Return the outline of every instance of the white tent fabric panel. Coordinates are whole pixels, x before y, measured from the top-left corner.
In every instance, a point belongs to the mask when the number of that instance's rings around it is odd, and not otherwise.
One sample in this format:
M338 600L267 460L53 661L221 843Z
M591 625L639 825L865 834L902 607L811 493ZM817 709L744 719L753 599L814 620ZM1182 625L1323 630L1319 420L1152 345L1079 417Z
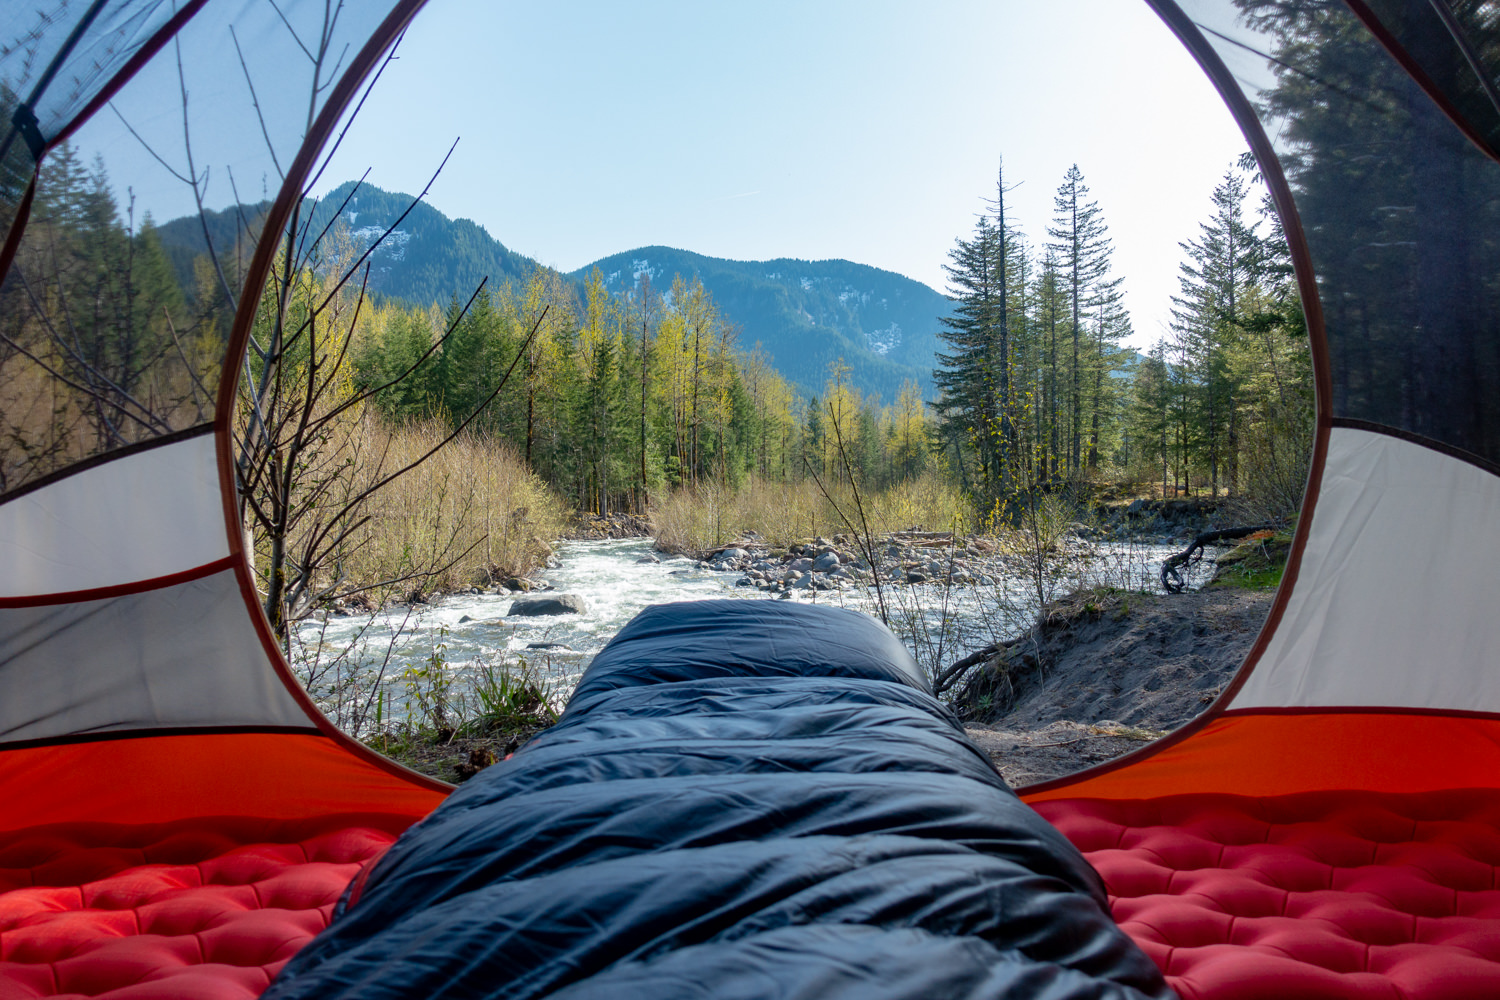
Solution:
M1500 646L1500 608L1496 601L1496 575L1500 562L1500 479L1476 466L1393 436L1336 426L1331 432L1325 471L1299 574L1286 611L1264 654L1228 708L1384 707L1500 712L1500 675L1494 662Z
M271 667L247 610L233 569L183 584L101 600L59 605L0 609L0 743L159 727L254 726L310 727L309 719Z
M119 457L25 494L0 507L0 598L37 596L111 587L177 574L227 557L229 549L213 434L206 434Z

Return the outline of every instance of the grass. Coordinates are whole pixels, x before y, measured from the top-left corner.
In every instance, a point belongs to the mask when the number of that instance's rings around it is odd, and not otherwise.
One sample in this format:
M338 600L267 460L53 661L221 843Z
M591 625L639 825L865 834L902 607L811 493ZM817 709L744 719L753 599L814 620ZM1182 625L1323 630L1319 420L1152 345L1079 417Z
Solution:
M406 670L402 680L408 697L407 706L416 710L400 721L386 724L378 720L373 731L362 739L367 746L420 773L451 782L463 781L516 750L558 719L544 684L523 658L511 664L486 661L454 668L445 662L440 642L426 665ZM467 689L459 687L457 675L467 673Z
M1209 586L1218 587L1234 587L1250 590L1273 590L1280 586L1292 540L1291 532L1272 533L1267 530L1248 537L1233 549L1218 558L1216 572Z

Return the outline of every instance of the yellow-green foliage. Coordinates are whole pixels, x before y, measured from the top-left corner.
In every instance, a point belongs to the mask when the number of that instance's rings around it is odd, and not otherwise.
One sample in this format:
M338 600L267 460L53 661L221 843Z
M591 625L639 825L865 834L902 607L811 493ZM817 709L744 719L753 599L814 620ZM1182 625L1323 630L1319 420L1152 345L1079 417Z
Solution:
M705 551L734 540L750 529L758 533L766 543L776 548L816 536L868 530L874 535L915 526L926 530L970 530L968 505L960 492L939 473L931 471L874 494L861 489L858 503L848 483L824 483L827 495L811 479L789 484L752 477L736 491L718 483L702 483L696 488L686 487L657 498L651 509L652 526L659 545L667 551L688 552Z
M914 478L905 480L871 497L865 497L866 515L873 532L880 533L913 527L923 530L942 531L952 530L962 534L974 530L972 506L949 478L935 470L929 470Z

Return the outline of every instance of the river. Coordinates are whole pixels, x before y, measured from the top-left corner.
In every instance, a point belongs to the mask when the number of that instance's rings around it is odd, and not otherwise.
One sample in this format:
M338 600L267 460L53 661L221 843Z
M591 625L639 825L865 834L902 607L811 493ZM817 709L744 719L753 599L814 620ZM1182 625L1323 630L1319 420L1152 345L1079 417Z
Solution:
M541 574L554 591L579 596L586 605L585 613L546 617L506 617L513 597L490 594L448 596L430 605L397 606L375 615L332 616L303 624L292 661L316 698L336 723L357 731L374 723L377 710L382 722L400 721L438 684L459 704L483 665L523 668L546 687L552 701L561 706L595 653L633 616L651 604L707 599L775 599L753 587L737 586L741 573L712 571L696 560L653 553L651 539L562 542L557 548L557 566ZM1019 633L1033 619L1039 598L1034 581L998 575L980 586L885 586L881 593L889 623L928 670L990 642ZM1103 585L1160 591L1155 577L1161 562L1179 546L1144 543L1107 543L1077 547L1071 559L1055 570L1041 596L1050 599L1081 585ZM841 591L795 591L794 600L835 604L879 614L874 588L854 587ZM1211 554L1189 577L1189 586L1201 586L1211 572Z

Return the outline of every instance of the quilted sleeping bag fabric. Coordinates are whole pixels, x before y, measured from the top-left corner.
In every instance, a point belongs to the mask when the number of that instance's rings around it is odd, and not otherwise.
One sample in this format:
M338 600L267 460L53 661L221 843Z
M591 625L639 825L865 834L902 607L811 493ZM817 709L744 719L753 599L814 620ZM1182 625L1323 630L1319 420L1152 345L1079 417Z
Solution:
M1157 968L1110 919L1102 883L1074 847L1011 792L926 685L908 653L884 627L856 611L771 601L717 601L654 606L638 616L595 658L557 726L472 780L399 840L338 907L332 925L288 964L265 998L650 998L860 998L1170 998Z

